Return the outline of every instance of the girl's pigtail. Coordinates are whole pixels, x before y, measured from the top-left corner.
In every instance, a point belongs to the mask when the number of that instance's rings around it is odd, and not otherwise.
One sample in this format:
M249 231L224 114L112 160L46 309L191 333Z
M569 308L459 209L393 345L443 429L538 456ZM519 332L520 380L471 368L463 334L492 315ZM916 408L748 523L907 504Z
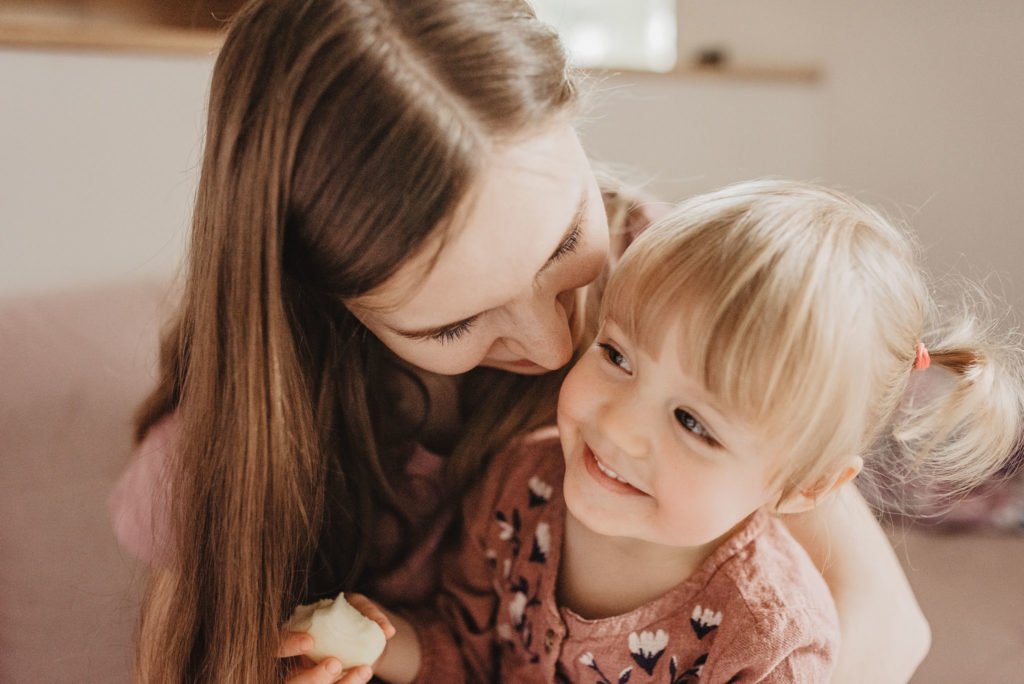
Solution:
M980 302L974 301L964 307L954 323L945 325L925 335L923 341L930 357L930 367L922 370L913 369L913 359L908 364L909 388L894 422L883 457L876 462L885 481L898 484L886 488L901 493L898 497L885 496L886 503L900 513L915 515L939 515L960 497L1004 469L1021 448L1024 428L1024 391L1021 363L1021 345L1015 334L999 334L996 325L984 323L975 313Z

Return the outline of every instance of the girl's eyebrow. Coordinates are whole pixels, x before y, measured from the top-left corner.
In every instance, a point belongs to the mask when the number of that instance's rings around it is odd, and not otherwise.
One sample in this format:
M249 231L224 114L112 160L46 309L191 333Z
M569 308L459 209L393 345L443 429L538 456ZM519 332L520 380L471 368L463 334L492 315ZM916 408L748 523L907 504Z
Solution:
M563 247L571 241L575 233L579 230L588 205L588 188L584 186L577 204L575 212L554 250L537 272L538 276L556 260ZM491 309L488 309L461 320L437 326L412 330L404 330L387 325L395 333L410 340L420 340L438 337L446 333L466 325L470 325Z

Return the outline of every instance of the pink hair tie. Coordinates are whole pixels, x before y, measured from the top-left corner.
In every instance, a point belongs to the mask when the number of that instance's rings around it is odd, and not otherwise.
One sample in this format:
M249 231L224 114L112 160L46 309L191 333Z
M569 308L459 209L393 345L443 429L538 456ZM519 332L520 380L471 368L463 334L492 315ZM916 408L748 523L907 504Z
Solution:
M914 366L913 365L914 370L924 370L930 367L930 356L928 351L924 344L924 343L919 342L916 347L916 356Z

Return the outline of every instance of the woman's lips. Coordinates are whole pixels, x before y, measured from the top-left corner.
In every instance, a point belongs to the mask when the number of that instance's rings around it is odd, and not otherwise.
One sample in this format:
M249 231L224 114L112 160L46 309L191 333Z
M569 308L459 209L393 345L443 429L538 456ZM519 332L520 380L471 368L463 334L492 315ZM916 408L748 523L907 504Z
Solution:
M599 462L589 446L584 445L583 459L586 470L600 485L613 492L628 495L646 495L644 492L626 482L611 475L614 471Z

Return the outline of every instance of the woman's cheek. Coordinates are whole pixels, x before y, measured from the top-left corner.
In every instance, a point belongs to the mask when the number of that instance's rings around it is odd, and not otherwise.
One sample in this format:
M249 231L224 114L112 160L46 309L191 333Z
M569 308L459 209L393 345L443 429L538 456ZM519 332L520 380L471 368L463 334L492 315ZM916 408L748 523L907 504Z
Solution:
M582 287L594 281L600 274L608 262L608 237L607 232L591 233L594 239L588 242L588 247L584 255L581 275L579 282L574 285L577 287Z
M475 347L467 345L462 349L463 343L456 342L450 344L442 345L438 343L424 343L434 345L436 349L424 350L419 354L419 361L414 363L422 369L431 372L443 375L457 375L467 372L477 366L482 357Z
M457 342L450 344L442 344L433 340L415 341L395 336L381 339L391 352L406 362L418 368L428 372L444 375L452 375L464 372L463 366L465 356L456 349Z

